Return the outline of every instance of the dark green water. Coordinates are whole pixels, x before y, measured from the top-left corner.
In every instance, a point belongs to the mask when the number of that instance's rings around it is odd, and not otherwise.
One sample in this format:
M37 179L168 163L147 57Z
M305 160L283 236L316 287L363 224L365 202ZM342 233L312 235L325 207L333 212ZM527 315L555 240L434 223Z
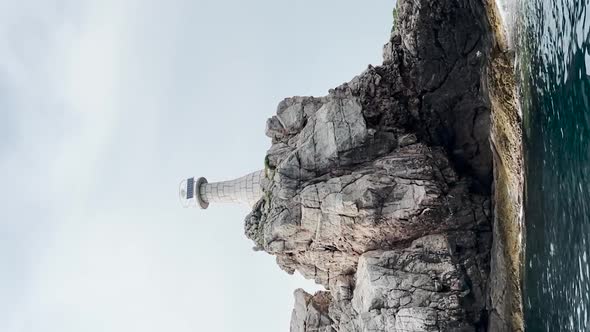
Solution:
M518 52L521 75L522 102L525 131L526 181L525 204L525 221L524 298L526 331L590 331L590 76L590 0L523 0L520 15L520 32Z

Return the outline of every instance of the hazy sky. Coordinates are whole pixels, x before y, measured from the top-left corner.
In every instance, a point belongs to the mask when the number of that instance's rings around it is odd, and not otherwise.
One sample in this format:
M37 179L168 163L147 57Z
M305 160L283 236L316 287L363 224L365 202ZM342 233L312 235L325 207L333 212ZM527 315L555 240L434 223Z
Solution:
M313 288L312 283L280 271L272 256L250 250L253 245L243 234L243 220L248 208L233 206L212 206L206 211L180 208L177 190L181 178L204 175L211 181L233 178L262 167L264 155L271 142L264 135L265 119L273 114L280 99L294 95L319 95L360 73L369 63L380 64L382 47L389 35L394 0L349 1L337 0L253 0L199 1L111 0L83 1L0 0L0 202L0 332L144 332L225 331L287 332L295 287Z

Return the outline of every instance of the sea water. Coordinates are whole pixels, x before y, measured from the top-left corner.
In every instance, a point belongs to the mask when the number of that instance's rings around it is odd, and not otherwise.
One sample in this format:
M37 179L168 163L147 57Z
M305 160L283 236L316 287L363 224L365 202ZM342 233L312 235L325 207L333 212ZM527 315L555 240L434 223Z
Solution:
M525 237L523 294L526 331L590 331L590 0L522 0L519 16L517 51L525 137Z

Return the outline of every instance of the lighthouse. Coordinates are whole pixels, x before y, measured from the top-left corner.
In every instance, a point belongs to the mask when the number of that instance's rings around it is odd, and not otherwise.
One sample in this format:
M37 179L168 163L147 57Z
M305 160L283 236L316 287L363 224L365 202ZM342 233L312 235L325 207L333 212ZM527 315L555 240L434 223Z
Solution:
M179 192L181 202L184 207L199 207L206 210L211 203L240 203L245 204L251 207L262 198L263 194L261 182L264 176L264 171L260 170L230 181L215 182L209 183L206 178L202 177L195 179L194 177L183 180L180 185Z

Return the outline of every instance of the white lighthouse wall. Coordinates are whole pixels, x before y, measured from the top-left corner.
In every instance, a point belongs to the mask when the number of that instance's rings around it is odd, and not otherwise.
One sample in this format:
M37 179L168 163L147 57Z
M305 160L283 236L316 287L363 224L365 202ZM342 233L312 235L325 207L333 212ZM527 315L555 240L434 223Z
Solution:
M261 180L264 175L264 171L260 170L234 180L202 184L199 191L202 200L208 203L243 203L252 206L261 198L263 194L261 186Z

